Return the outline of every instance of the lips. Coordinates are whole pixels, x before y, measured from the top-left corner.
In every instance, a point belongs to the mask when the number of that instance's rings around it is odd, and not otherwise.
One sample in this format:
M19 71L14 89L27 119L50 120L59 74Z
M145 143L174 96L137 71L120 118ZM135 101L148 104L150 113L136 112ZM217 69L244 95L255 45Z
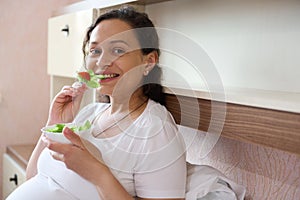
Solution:
M99 79L99 83L102 84L111 80L113 80L121 75L116 73L111 73L105 72L104 73L100 73L102 74L98 75L102 77Z
M112 73L108 74L102 74L103 78L103 79L114 78L119 76L120 75L115 73Z

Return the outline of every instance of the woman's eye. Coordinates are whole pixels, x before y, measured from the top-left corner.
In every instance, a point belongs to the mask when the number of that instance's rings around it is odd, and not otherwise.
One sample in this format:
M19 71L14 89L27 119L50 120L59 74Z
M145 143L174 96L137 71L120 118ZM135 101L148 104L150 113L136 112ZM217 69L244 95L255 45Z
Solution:
M113 48L113 53L117 55L121 55L125 54L125 50L124 50L121 48Z
M101 50L97 49L91 49L90 51L90 55L94 56L95 55L100 55L101 54Z

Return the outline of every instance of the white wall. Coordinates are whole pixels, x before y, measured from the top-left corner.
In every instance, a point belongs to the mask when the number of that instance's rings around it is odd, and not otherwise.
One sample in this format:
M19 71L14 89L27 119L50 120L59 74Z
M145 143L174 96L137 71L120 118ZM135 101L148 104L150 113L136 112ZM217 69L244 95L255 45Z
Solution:
M283 92L289 92L283 94L300 93L300 87L300 1L296 0L187 0L176 0L157 4L149 5L146 10L157 26L167 28L181 32L192 39L203 49L214 64L226 88L246 88L258 90L265 90ZM169 53L165 53L168 59L164 59L164 53L162 60L164 64L169 65L178 72L184 74L189 74L186 78L196 89L200 82L199 76L195 76L195 72L187 72L191 67L186 61L182 61L174 56L171 60ZM165 78L167 82L174 84L174 78L167 73ZM174 43L178 42L174 39Z

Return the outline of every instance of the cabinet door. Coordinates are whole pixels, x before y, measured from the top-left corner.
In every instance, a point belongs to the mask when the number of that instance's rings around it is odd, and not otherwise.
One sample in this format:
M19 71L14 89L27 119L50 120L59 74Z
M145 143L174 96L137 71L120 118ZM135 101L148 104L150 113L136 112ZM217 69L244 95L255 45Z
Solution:
M15 189L24 182L25 182L26 178L25 169L23 168L14 160L8 155L7 154L3 154L3 181L2 179L3 185L3 199L4 199Z
M48 73L52 75L62 76L67 77L74 77L77 70L79 70L82 66L83 62L82 45L86 30L91 25L93 21L94 15L97 11L96 9L87 10L63 15L51 18L48 21Z

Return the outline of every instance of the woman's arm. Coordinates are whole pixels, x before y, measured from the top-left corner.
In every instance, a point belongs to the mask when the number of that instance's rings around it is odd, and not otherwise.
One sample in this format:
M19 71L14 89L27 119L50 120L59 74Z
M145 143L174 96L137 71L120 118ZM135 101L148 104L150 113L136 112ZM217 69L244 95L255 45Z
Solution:
M31 178L37 174L37 161L39 156L43 150L46 146L44 142L42 142L42 137L44 136L41 136L31 155L26 169L26 178L27 180Z
M65 123L70 122L73 120L79 109L82 98L84 93L86 89L86 85L76 82L71 86L65 86L54 98L51 104L49 111L49 115L48 120L46 125L51 125L57 123ZM26 179L30 179L37 174L37 161L41 153L46 146L42 139L45 136L41 136L37 143L37 144L33 151L28 163L26 170Z

